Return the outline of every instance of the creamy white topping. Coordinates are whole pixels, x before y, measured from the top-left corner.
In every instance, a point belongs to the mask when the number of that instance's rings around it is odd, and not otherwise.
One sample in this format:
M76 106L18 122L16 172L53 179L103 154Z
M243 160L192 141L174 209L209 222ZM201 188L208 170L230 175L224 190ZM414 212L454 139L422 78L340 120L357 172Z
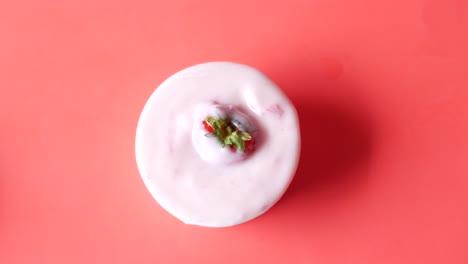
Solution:
M276 203L286 190L296 170L300 149L299 125L295 109L283 92L268 78L258 71L248 66L232 63L219 62L202 64L188 68L174 75L164 82L152 95L145 106L138 125L136 140L136 155L138 167L145 184L153 196L163 208L185 223L213 227L231 226L250 220L260 215ZM243 123L258 131L257 140L254 152L250 155L230 152L228 148L220 148L216 139L205 137L201 121L209 114L232 114ZM217 112L215 105L222 106L235 106L240 111L225 110Z

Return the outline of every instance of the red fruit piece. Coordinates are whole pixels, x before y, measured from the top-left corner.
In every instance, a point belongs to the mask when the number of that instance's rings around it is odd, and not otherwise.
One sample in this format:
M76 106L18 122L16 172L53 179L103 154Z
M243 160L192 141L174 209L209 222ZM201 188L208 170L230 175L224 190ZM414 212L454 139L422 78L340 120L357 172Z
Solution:
M233 145L229 145L229 148L231 152L237 152L237 150Z
M245 153L249 153L253 152L255 145L255 140L253 137L251 140L245 141Z
M210 133L213 133L214 131L213 127L210 126L206 121L205 119L202 123L204 127L205 130Z

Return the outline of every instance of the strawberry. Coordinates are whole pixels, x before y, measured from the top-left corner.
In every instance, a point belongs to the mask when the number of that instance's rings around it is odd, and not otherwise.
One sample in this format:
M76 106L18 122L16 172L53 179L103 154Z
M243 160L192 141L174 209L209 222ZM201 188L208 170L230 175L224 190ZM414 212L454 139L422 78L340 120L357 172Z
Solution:
M229 149L230 151L235 153L236 151L237 153L237 149L232 145L229 145Z
M249 153L253 152L255 145L255 140L253 137L251 140L245 141L245 153Z
M204 128L207 132L212 133L214 132L214 130L212 126L211 127L205 119L202 123L204 127Z
M217 117L208 116L202 123L205 130L210 132L204 135L207 136L214 135L218 140L223 148L228 146L231 152L240 152L245 154L253 152L255 142L251 134L247 132L242 129L242 125L237 121L228 119L224 119Z

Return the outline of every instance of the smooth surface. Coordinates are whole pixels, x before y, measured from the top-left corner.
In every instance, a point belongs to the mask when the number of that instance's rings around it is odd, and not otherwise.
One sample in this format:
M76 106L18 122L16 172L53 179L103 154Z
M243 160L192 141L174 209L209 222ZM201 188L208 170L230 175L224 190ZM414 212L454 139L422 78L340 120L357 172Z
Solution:
M193 66L176 73L163 82L148 99L142 112L137 127L135 148L137 164L144 183L152 195L163 208L186 224L214 227L226 227L244 223L262 214L272 207L281 197L289 186L297 168L300 151L300 140L298 118L296 110L280 88L261 72L249 66L230 62L211 62ZM256 124L257 128L251 124L247 132L258 131L255 150L246 158L242 153L234 153L228 148L222 148L218 140L204 136L207 132L201 123L209 116L226 118L225 114L247 126L247 118ZM208 152L213 153L218 157L205 160L200 156ZM235 109L244 113L243 120ZM232 163L220 162L219 158Z
M119 263L305 263L336 264L350 263L409 264L467 263L468 217L468 73L468 2L460 0L397 0L233 1L109 1L7 0L0 3L0 263ZM182 225L156 204L139 177L134 156L135 128L144 103L157 85L174 72L197 63L216 60L236 61L257 67L278 83L297 106L305 136L297 177L283 199L265 215L244 225L227 229L209 229ZM321 72L331 78L343 73L335 83L323 84L316 75Z

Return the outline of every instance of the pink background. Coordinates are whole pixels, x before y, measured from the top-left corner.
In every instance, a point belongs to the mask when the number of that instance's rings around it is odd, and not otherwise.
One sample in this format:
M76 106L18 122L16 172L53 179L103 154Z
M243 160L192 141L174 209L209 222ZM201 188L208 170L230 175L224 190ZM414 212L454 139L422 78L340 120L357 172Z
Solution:
M237 0L118 1L2 0L0 8L0 263L114 263L318 263L322 264L365 263L393 264L398 263L468 263L468 1L462 0L313 0ZM227 229L211 229L184 225L163 210L151 197L139 176L134 157L134 137L139 114L149 96L162 81L173 73L193 64L220 59L245 63L261 69L282 87L298 108L304 137L301 161L295 180L285 196L271 211L249 223Z

